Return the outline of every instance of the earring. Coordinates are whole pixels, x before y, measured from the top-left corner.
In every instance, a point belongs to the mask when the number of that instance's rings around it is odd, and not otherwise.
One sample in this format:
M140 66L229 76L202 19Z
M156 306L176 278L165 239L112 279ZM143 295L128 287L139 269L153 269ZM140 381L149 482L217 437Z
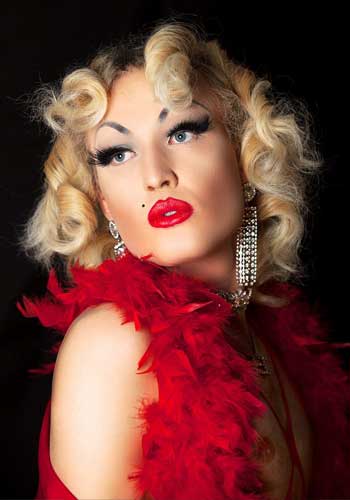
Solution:
M252 288L256 281L257 255L257 207L254 205L250 206L246 205L244 208L243 222L237 236L236 249L236 278L240 287L246 289L246 291L251 297ZM256 192L255 188L248 183L245 183L244 188L245 200L247 204L255 197Z
M252 288L256 281L257 255L257 207L254 205L250 206L248 205L254 198L256 194L256 188L247 182L243 184L244 199L245 204L242 224L238 232L236 242L236 279L238 284L238 288L235 292L230 292L223 290L219 290L218 293L232 304L233 308L240 310L244 310L249 303L252 293Z
M243 335L248 335L252 346L253 354L247 355L243 354L252 364L258 375L271 375L272 371L265 356L259 354L253 333L247 324L244 313L252 294L252 288L256 281L257 255L257 207L247 205L252 201L256 194L256 189L248 182L243 184L245 206L244 210L243 221L238 233L236 243L236 278L239 285L237 290L233 292L228 292L225 290L218 290L215 292L228 301L236 312L241 325Z
M114 253L117 257L118 259L122 257L126 254L126 247L122 239L115 223L112 219L109 222L109 230L111 234L117 241L117 242L114 246Z

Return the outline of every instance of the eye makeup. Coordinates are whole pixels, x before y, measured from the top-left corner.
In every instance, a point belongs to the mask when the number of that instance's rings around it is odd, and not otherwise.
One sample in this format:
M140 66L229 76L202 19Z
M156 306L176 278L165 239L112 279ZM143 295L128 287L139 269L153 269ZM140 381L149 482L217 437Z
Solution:
M201 134L207 131L212 123L208 114L204 119L200 120L188 120L182 121L169 130L166 137L169 137L176 133L180 131L190 131L197 135Z
M206 115L203 119L195 120L183 120L170 129L167 133L167 137L170 137L178 132L191 131L195 136L199 136L212 128L212 121L210 116ZM101 149L98 149L94 152L88 152L88 162L90 166L105 166L109 165L117 154L123 153L131 150L124 146L113 146Z

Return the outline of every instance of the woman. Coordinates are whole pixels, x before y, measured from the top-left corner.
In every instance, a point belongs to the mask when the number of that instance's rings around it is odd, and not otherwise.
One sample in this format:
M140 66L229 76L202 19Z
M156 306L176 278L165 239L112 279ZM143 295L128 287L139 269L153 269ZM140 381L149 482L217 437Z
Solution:
M54 133L53 145L45 164L45 186L41 199L22 236L22 247L49 270L48 296L17 304L24 316L37 316L44 325L65 335L52 351L59 354L55 362L31 372L53 372L52 394L45 411L39 446L39 483L36 498L107 498L171 500L346 498L350 493L345 477L349 471L349 383L337 357L332 354L325 329L306 301L301 289L287 280L303 278L299 253L308 207L307 189L319 173L321 161L308 142L307 120L301 125L302 112L285 99L272 97L269 80L258 78L251 70L229 59L217 42L207 40L201 26L173 21L161 21L147 35L133 36L101 50L88 64L65 75L60 89L41 88L34 103Z

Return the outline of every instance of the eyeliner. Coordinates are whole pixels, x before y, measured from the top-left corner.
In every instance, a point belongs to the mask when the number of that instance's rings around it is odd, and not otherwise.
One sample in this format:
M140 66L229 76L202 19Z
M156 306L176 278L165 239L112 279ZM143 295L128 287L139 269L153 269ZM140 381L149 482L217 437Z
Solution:
M130 148L123 146L113 146L101 149L96 148L95 152L88 152L88 164L91 166L106 166L110 164L114 156L119 153L130 151ZM200 135L211 129L212 121L208 114L204 119L196 120L183 120L170 129L167 133L167 137L170 137L177 132L184 131L188 131L192 132L196 135Z

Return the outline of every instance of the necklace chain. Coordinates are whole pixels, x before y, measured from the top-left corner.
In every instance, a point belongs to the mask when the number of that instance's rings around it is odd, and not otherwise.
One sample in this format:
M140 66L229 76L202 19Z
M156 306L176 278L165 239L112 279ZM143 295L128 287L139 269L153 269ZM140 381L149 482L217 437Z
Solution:
M249 356L250 359L253 364L254 367L260 375L266 376L267 375L271 375L272 373L270 366L268 365L268 361L267 357L259 353L256 346L255 338L250 328L246 327L247 330L249 335L251 344L254 352L253 356Z
M240 325L243 333L249 336L250 341L253 353L252 355L247 355L241 352L251 363L258 374L262 376L272 375L272 371L269 365L267 357L258 352L254 336L250 327L248 327L245 316L245 312L252 292L251 288L247 290L239 288L239 290L235 292L229 292L224 290L216 289L215 293L219 295L231 304L232 308L236 313L240 321Z

